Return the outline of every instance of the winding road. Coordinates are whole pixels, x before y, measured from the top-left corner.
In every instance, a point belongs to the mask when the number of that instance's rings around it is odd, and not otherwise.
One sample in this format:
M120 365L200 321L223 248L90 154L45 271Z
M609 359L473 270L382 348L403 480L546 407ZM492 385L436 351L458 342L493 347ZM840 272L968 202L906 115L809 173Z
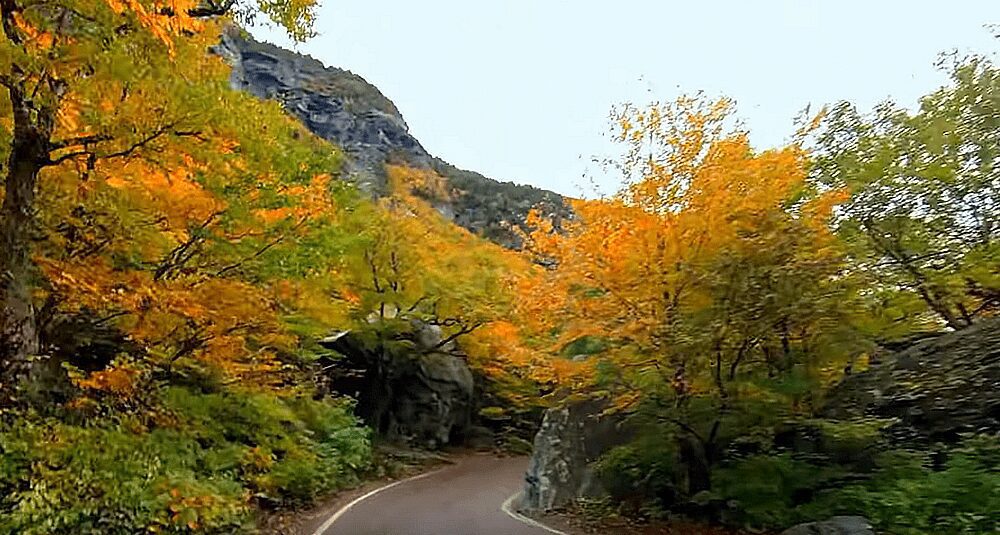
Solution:
M483 455L466 457L454 465L376 491L338 511L313 535L551 535L559 532L545 528L506 510L503 504L523 488L527 457L502 458Z

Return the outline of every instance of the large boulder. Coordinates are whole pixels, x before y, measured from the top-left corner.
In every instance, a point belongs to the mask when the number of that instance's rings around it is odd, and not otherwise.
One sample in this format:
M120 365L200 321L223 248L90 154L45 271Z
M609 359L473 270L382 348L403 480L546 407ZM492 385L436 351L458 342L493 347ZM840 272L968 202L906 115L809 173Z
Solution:
M545 414L540 428L534 440L534 446L526 478L526 485L522 500L522 509L529 511L548 511L567 504L578 498L603 494L603 489L594 471L594 463L602 455L613 448L624 444L633 437L621 414L606 413L607 403L602 401L585 401L550 409Z
M835 516L825 521L805 523L794 526L782 532L782 535L875 535L871 524L866 518L858 516Z
M323 339L320 344L344 356L332 368L334 390L357 398L357 414L380 435L392 441L402 441L419 447L436 448L463 441L468 433L472 418L474 382L472 373L466 362L451 345L436 347L440 341L440 331L431 326L418 324L404 343L373 343L357 333L343 332Z
M849 376L829 392L822 415L834 419L848 419L862 417L890 418L897 420L889 429L889 435L894 441L903 443L954 442L964 433L1000 433L1000 318L988 318L965 329L919 340L903 350L881 358L867 370Z

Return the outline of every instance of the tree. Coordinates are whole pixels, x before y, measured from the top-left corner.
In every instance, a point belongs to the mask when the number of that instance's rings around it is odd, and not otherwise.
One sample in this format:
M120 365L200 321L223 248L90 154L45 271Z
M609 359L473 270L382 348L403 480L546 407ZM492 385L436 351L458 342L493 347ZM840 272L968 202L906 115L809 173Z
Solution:
M201 136L197 121L165 93L148 86L149 72L170 68L179 39L204 30L203 18L230 14L246 19L258 10L286 27L295 38L307 37L312 17L312 1L261 2L255 6L234 0L197 2L182 0L166 3L141 0L61 1L3 0L0 5L3 39L0 43L0 80L10 118L4 141L9 144L4 172L4 195L0 217L0 313L0 381L7 394L31 373L32 357L40 352L38 328L33 293L32 237L36 230L36 197L40 180L63 168L74 166L84 180L98 163L156 154L169 141ZM87 119L87 129L78 129L80 117Z
M923 98L918 112L911 113L888 101L866 116L846 101L833 107L815 138L817 157L812 176L818 187L849 189L852 198L840 208L837 222L840 235L850 244L857 272L867 274L886 297L883 301L892 323L919 324L929 315L952 329L962 329L980 316L1000 311L1000 224L1000 72L990 60L983 57L951 58L951 84ZM916 309L907 303L911 296L924 304Z
M625 177L620 191L611 198L575 203L576 220L563 223L561 233L536 217L537 230L529 236L529 250L551 267L544 277L525 281L522 313L537 319L537 332L553 332L553 353L586 335L607 341L597 387L613 392L621 410L643 412L674 429L688 472L688 490L692 493L709 488L709 468L720 459L725 443L741 432L741 422L753 417L755 407L771 404L767 412L777 413L775 392L765 393L767 383L781 380L799 368L823 368L822 354L811 346L838 326L849 302L848 281L841 278L843 254L826 224L842 193L835 190L808 199L803 197L808 167L807 153L798 145L758 152L751 148L746 133L733 126L729 101L682 97L676 101L640 108L629 105L615 111L614 138L624 145L624 155L615 163ZM794 411L791 399L783 410Z
M343 288L349 288L344 299L352 303L358 324L385 325L416 321L441 328L443 333L442 347L479 329L501 316L507 306L504 282L506 274L526 267L514 253L484 241L448 221L418 195L426 196L431 191L436 198L446 198L450 194L442 177L429 170L390 166L388 172L392 194L381 200L379 208L358 232L367 241L363 249L344 270L345 278L340 283Z

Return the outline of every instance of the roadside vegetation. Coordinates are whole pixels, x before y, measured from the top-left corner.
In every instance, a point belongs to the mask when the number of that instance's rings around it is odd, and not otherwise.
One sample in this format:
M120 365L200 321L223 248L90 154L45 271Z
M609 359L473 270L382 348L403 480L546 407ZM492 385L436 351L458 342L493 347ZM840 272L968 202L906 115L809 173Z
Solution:
M1000 312L1000 97L1000 73L990 57L944 57L941 66L951 74L950 84L924 97L913 112L888 101L867 113L843 101L801 120L798 134L787 146L759 149L736 120L733 102L696 95L644 106L629 104L614 109L612 133L623 151L608 163L622 174L621 190L608 197L574 204L576 216L557 233L545 218L535 218L527 249L549 268L521 281L523 321L537 344L555 357L586 342L593 351L578 351L576 396L610 399L609 411L624 414L637 439L605 455L600 464L613 507L628 515L656 519L686 516L759 529L775 529L836 514L863 514L887 533L988 533L998 529L996 437L983 416L984 434L962 438L923 437L910 441L891 440L894 418L834 417L824 411L830 387L885 355L878 343L968 327ZM927 379L940 385L967 380L943 375Z

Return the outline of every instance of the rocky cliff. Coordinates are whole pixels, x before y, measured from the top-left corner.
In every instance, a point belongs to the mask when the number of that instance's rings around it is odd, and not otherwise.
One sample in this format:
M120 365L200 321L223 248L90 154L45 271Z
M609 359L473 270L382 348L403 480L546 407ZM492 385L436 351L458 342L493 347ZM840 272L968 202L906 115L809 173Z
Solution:
M565 505L580 497L601 495L604 491L600 482L594 472L594 462L613 448L627 443L633 436L633 429L627 426L622 414L606 414L607 402L589 400L550 409L546 412L534 442L520 508L527 512L549 511Z
M315 59L253 40L237 29L232 28L223 34L222 43L214 50L233 66L231 82L234 88L249 92L261 98L276 100L311 131L341 147L348 157L346 176L374 196L384 195L388 189L384 166L388 163L435 170L449 182L449 197L428 199L447 217L468 230L508 247L518 247L520 242L510 227L522 224L528 211L535 207L558 219L569 214L561 195L530 186L497 181L472 171L461 170L428 153L416 138L411 135L401 113L387 97L361 77L343 69L325 66Z

